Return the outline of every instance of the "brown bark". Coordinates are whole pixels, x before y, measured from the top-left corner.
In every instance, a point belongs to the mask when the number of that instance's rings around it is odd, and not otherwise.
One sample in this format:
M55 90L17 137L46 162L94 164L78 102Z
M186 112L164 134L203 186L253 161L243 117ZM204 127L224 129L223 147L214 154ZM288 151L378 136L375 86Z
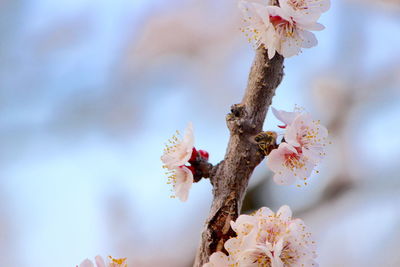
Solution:
M232 106L231 111L226 117L227 125L230 131L230 138L226 153L224 160L214 167L210 174L210 180L213 186L213 193L214 197L209 216L205 223L205 227L202 234L200 246L198 250L194 266L199 267L208 262L210 255L214 252L223 250L223 246L225 242L232 234L230 227L230 220L236 220L240 212L245 192L250 178L255 168L262 160L264 156L259 150L258 144L254 141L254 136L261 132L268 108L271 104L276 89L282 80L283 74L283 57L277 54L273 59L269 60L267 55L267 51L263 48L259 48L256 53L255 59L250 72L247 88L245 94L241 103Z

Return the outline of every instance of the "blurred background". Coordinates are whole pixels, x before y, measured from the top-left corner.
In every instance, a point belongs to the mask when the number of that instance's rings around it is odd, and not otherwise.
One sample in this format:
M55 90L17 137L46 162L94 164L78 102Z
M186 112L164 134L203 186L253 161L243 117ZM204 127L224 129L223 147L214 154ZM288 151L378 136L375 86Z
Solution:
M208 179L194 185L187 204L170 198L171 193L159 159L165 142L177 130L183 131L188 121L194 122L197 148L209 150L211 163L217 163L223 158L229 134L224 121L231 105L241 101L254 52L240 31L240 17L236 0L57 0L0 0L0 267L72 267L88 257L99 255L129 258L129 267L191 267L199 241L200 232L211 203L211 188ZM330 129L332 143L327 158L306 187L280 187L271 182L271 176L264 162L256 169L244 206L245 213L265 205L275 210L286 203L311 227L318 244L319 264L324 267L343 266L400 266L400 173L400 2L396 0L332 0L332 9L320 19L327 29L316 34L320 44L285 62L285 77L272 104L279 109L292 110L295 104L304 107ZM269 113L265 130L277 130L278 121Z

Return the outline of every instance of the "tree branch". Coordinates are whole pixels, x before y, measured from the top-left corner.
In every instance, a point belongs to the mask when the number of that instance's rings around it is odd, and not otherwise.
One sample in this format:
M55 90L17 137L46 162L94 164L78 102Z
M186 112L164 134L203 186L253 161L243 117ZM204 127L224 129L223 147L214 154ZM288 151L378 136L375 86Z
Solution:
M232 106L231 111L227 116L227 125L230 131L230 138L226 154L224 160L214 167L210 176L210 180L213 186L213 193L214 197L209 216L205 223L205 229L203 230L201 243L198 250L194 266L199 267L208 262L210 255L216 251L222 251L225 241L234 234L230 228L230 221L236 220L240 212L245 192L250 178L255 168L262 160L264 156L259 150L258 144L254 141L254 137L261 132L268 108L271 104L276 89L282 80L283 74L283 57L277 54L273 59L269 60L267 55L267 51L263 48L258 48L256 54L250 73L248 84L245 94L241 103Z

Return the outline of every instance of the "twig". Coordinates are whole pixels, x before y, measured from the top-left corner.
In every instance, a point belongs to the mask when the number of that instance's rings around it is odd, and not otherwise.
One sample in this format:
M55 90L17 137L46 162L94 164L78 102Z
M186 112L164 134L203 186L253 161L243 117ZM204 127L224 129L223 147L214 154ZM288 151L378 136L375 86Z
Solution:
M213 186L213 193L214 197L209 216L205 223L205 227L202 234L202 239L199 247L194 265L196 267L200 267L208 261L209 257L213 252L223 250L223 245L228 238L233 234L230 228L230 222L238 217L242 204L249 180L256 166L261 162L264 157L263 153L260 152L258 144L254 141L254 137L261 132L268 108L271 104L276 89L282 80L283 74L283 57L277 54L273 59L269 60L267 55L267 51L263 48L258 48L256 54L256 56L251 69L247 88L245 94L241 103L232 106L231 111L226 118L228 127L230 131L230 138L226 154L224 160L214 167L210 174L210 180Z

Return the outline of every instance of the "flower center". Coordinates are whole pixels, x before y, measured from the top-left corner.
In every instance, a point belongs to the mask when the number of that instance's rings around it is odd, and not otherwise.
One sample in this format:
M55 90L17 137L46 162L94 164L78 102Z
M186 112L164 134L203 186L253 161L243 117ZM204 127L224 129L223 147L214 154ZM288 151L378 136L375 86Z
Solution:
M282 25L289 23L289 22L283 19L282 17L278 16L269 16L270 20L270 21L273 25L275 28Z
M283 248L281 253L280 258L285 265L286 266L291 266L295 264L297 259L296 258L297 254L298 254L296 249L292 248L290 243L288 242L287 241Z
M271 259L267 256L264 254L260 254L257 258L253 263L257 263L257 266L262 267L271 267Z
M109 257L111 261L111 265L110 263L111 266L116 266L127 267L126 260L127 258L116 259L110 256ZM118 265L115 265L116 264Z
M297 139L300 145L306 148L308 148L312 146L318 146L318 145L322 140L318 138L319 133L319 129L317 124L316 127L312 127L304 126L301 128L300 133Z
M286 154L285 157L285 163L284 163L286 167L293 171L296 169L300 169L304 167L305 165L304 163L300 161L300 156L294 153L290 154Z
M266 254L264 250L266 249L265 245L261 244L260 244L256 250L249 256L251 257L250 259L253 264L257 264L257 267L271 267L271 258Z
M308 9L307 4L306 6L305 0L289 0L288 3L294 10L304 10Z
M272 25L273 25L275 29L280 35L284 35L287 37L291 37L294 35L295 29L295 24L282 18L281 16L269 16L270 21Z

